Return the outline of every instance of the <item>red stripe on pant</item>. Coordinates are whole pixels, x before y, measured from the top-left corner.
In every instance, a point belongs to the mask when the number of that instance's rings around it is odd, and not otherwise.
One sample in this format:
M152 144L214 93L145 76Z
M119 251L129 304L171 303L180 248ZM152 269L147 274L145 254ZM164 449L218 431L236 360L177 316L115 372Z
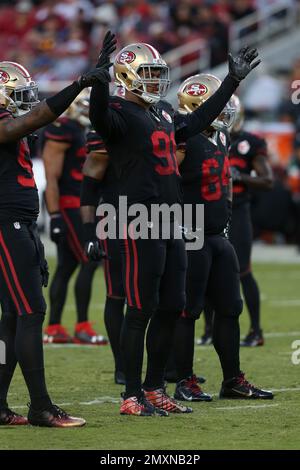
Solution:
M134 268L133 285L134 283L134 292L136 304L138 309L141 309L141 305L139 292L138 285L138 256L136 244L136 241L132 238L131 239L132 246L133 250ZM133 230L130 230L130 233L131 237L133 237Z
M70 236L71 236L73 241L76 248L76 252L79 254L81 262L88 262L88 259L84 253L83 249L75 231L71 221L67 215L65 210L63 209L61 209L62 214L67 224L68 228L70 232Z
M3 249L10 269L15 285L17 291L25 308L26 312L26 313L31 314L32 310L29 304L23 291L16 273L13 262L8 249L4 241L2 232L0 230L0 243Z
M110 272L110 266L109 259L105 259L104 261L105 267L105 273L107 288L107 293L108 295L112 295L113 294L112 283ZM109 257L108 249L107 240L105 239L102 240L103 244L103 247L107 257L108 255Z
M21 315L22 313L20 307L20 306L16 297L12 286L9 279L5 266L4 262L0 254L0 266L6 282L8 288L13 301L16 307L18 314Z

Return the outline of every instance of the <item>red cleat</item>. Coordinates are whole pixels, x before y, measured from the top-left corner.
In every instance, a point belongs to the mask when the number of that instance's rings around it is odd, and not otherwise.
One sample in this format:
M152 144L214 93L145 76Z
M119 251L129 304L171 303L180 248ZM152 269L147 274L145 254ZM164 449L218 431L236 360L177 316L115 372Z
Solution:
M50 325L45 329L44 333L43 342L46 344L57 344L72 343L72 338L68 333L67 331L62 325L58 324L52 324L54 325Z
M194 410L191 408L181 404L174 399L167 395L164 388L160 388L152 391L148 391L144 390L145 396L147 401L151 403L153 406L166 411L169 413L190 413Z
M120 409L120 414L123 415L146 416L152 416L156 415L161 416L168 416L168 413L166 411L159 409L155 407L147 401L144 395L139 398L135 396L129 397L127 399L123 399Z
M73 342L79 344L100 345L104 345L108 344L108 339L101 335L98 335L94 329L93 330L92 323L88 321L86 322L81 322L76 324Z
M28 422L27 418L23 416L16 413L8 408L6 408L0 410L0 425L14 425L18 426L22 425L26 425L29 423Z

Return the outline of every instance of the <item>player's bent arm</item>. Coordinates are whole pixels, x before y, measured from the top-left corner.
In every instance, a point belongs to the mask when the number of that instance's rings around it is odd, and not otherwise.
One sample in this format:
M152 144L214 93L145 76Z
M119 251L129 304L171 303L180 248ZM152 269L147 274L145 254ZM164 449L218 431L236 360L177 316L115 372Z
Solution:
M66 150L70 147L70 143L56 142L51 140L47 140L43 149L42 157L44 164L47 184L45 194L46 204L49 214L59 212L59 187L58 183L60 178L62 174L64 162L65 154Z
M89 116L93 127L102 137L106 141L112 138L117 138L125 134L127 130L127 125L124 118L117 110L110 107L109 104L109 84L108 83L97 83L92 87L90 99L90 105Z
M253 168L255 171L257 176L253 176L241 173L241 181L246 184L250 187L254 189L261 189L268 190L272 189L273 185L273 173L271 167L269 163L264 155L257 155L253 161Z
M97 150L89 153L83 167L83 172L84 178L81 187L81 206L80 211L83 224L95 223L96 208L99 202L101 191L101 182L103 179L108 166L109 160L108 153L104 150Z
M33 108L32 110L25 114L12 119L3 119L0 123L0 143L15 141L54 121L59 116L66 110L81 91L82 87L77 80L55 95L43 101Z

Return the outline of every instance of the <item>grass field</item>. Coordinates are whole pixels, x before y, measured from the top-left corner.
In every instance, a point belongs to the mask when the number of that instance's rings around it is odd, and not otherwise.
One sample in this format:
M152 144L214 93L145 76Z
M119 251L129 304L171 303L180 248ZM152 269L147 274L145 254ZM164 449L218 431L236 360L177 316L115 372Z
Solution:
M123 417L119 415L119 399L122 387L113 384L113 362L109 346L93 347L46 347L45 351L48 386L53 400L74 414L86 418L88 425L81 429L52 429L25 427L0 427L0 449L141 449L145 450L206 449L300 449L300 365L293 365L291 361L293 340L300 339L300 267L296 265L259 264L253 267L262 290L263 327L266 334L266 345L261 348L241 350L242 369L247 373L248 379L258 385L275 391L277 397L272 401L221 401L215 396L213 402L193 404L194 413L190 415L174 415L167 418L153 417L149 418ZM220 367L213 347L196 347L196 371L206 376L205 390L217 394L219 390L221 379ZM96 321L98 331L104 332L103 319L104 288L102 272L100 269L95 280L90 317ZM26 413L27 393L21 375L18 370L10 390L9 404L20 412ZM72 332L75 316L73 295L71 287L64 316L64 323ZM248 316L244 312L241 317L241 333L246 334L248 327ZM198 323L198 333L202 327L202 319ZM170 385L169 392L175 387Z

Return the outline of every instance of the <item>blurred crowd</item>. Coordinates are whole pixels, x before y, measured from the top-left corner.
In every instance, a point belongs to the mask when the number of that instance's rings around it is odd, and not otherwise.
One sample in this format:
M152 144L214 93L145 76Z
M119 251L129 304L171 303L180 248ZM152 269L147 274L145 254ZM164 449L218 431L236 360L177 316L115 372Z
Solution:
M133 42L149 42L162 53L182 45L197 38L204 38L211 52L211 65L217 65L225 60L228 52L228 31L231 23L279 0L171 0L166 1L152 0L0 0L0 56L8 60L20 61L29 68L36 79L63 80L73 79L94 62L105 31L110 28L117 32L118 40L120 46Z
M230 26L238 20L277 4L279 0L84 0L0 0L0 58L19 62L28 68L36 81L72 80L95 63L101 42L106 31L110 28L117 33L119 47L132 42L149 42L163 54L196 39L203 39L210 50L211 66L224 62L227 58ZM288 237L291 232L295 236L300 247L300 104L291 102L292 83L300 79L300 58L289 71L268 71L263 64L259 69L258 76L244 91L244 102L248 118L291 123L295 132L289 163L282 165L272 162L277 178L277 184L272 192L267 194L258 194L253 200L253 215L257 233L267 228L265 214L269 213L268 222L270 230L277 230ZM286 6L295 3L299 0L285 0ZM300 102L300 84L298 96Z

